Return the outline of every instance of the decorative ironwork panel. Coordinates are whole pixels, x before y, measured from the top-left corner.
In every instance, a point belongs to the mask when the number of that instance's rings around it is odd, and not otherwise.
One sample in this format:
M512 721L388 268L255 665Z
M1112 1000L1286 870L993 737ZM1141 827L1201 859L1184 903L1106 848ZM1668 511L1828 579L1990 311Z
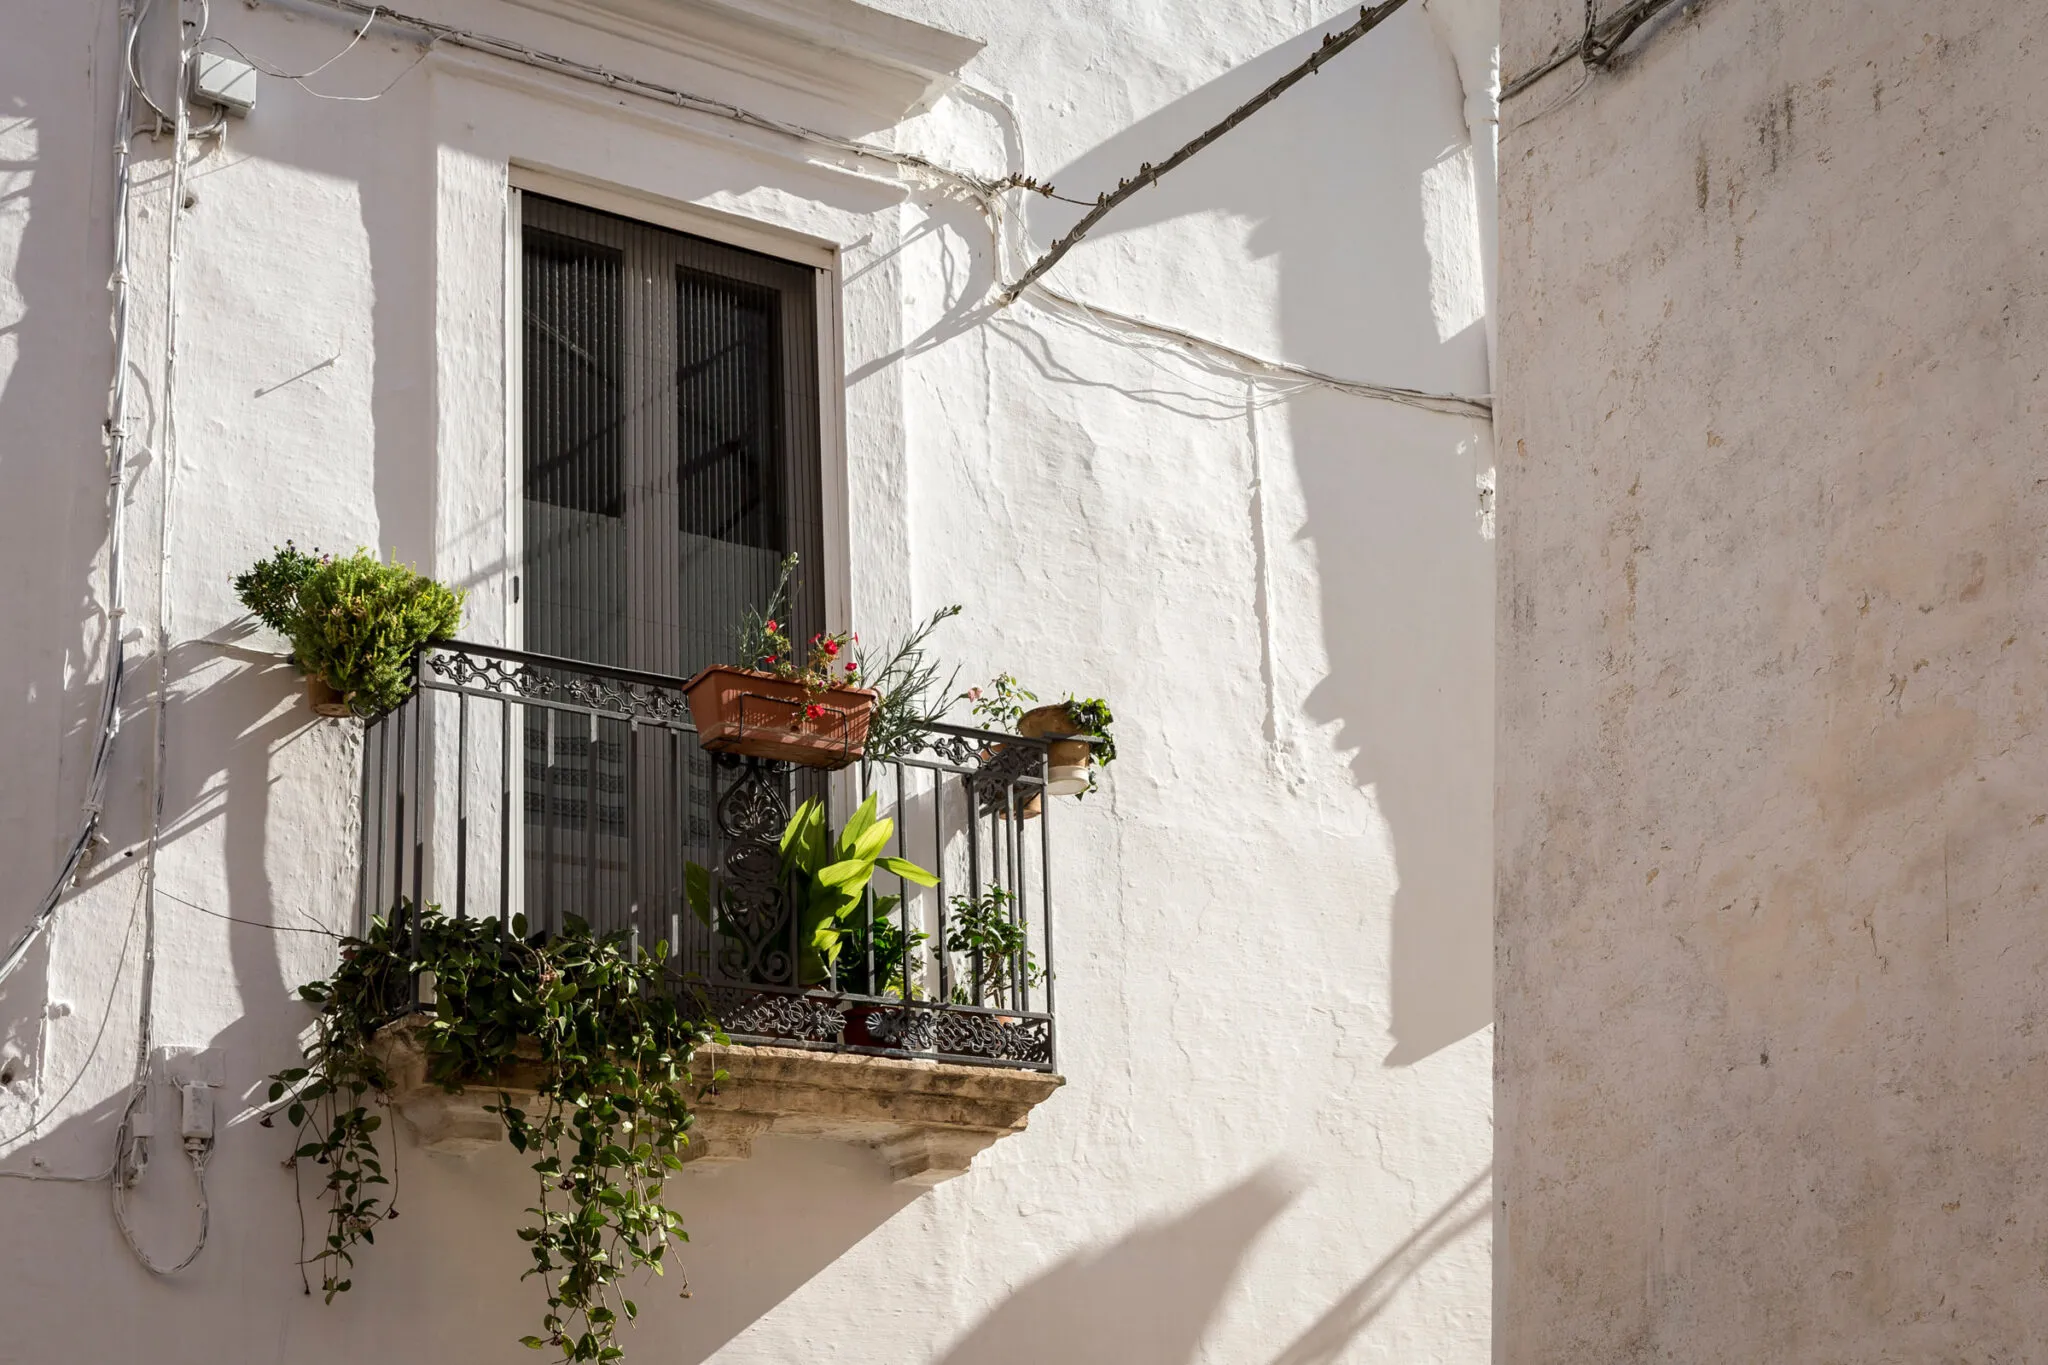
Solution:
M561 704L657 724L689 725L689 710L679 681L672 685L644 682L597 669L584 670L564 665L517 662L513 658L468 652L457 647L431 647L422 656L422 668L451 686L484 691L523 701Z
M739 986L697 985L690 989L715 1023L729 1035L817 1043L839 1042L847 1021L843 1000L810 994L766 991Z
M798 984L792 912L781 878L780 838L789 818L780 765L720 755L719 769L738 774L717 803L717 821L726 843L713 909L718 937L715 959L720 975L730 980L767 984Z
M931 1050L938 1053L1049 1066L1052 1059L1050 1019L1042 1017L1009 1017L959 1011L935 1012L936 1028Z

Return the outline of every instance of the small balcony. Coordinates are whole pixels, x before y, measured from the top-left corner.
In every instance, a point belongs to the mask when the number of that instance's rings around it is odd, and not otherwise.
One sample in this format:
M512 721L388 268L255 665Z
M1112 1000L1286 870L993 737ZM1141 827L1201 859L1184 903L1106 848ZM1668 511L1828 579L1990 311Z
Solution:
M575 916L596 929L669 944L670 983L681 1003L724 1032L732 1047L710 1050L731 1078L699 1111L706 1160L742 1159L764 1132L834 1138L875 1146L899 1178L927 1183L961 1172L974 1151L1023 1126L1029 1109L1056 1089L1053 805L1042 793L1048 772L1047 741L939 723L919 732L906 752L829 771L709 752L700 747L679 679L486 646L451 642L420 653L413 697L365 728L358 914L361 925L420 903L545 935ZM781 835L801 802L817 799L835 830L871 795L893 826L888 851L934 874L931 887L879 870L829 954L810 943L779 874ZM430 1149L472 1151L492 1125L480 1107L425 1092L399 1104Z

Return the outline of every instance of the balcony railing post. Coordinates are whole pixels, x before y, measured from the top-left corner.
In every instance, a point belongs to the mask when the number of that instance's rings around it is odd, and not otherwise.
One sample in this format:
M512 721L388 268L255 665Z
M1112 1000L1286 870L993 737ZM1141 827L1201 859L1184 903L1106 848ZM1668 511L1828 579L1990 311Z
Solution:
M512 844L512 823L515 795L514 762L523 763L523 755L514 745L513 714L515 703L507 699L500 704L500 743L499 898L498 919L501 939L511 931L511 893L515 875ZM524 724L520 728L523 737Z
M455 759L457 775L455 848L456 872L455 914L458 919L466 918L468 861L467 854L468 815L467 806L467 784L470 749L468 739L468 695L457 694L458 729Z
M638 756L640 739L639 722L634 718L628 720L625 737L625 784L622 808L628 874L627 911L633 958L637 961L641 952L641 855L637 814L640 797Z
M1052 858L1050 840L1053 801L1050 795L1043 795L1040 821L1041 882L1040 886L1042 943L1044 962L1042 978L1043 985L1044 1011L1047 1016L1047 1042L1048 1064L1057 1065L1054 1050L1054 1000L1055 982L1052 919ZM1049 749L1041 754L1041 780L1049 785Z

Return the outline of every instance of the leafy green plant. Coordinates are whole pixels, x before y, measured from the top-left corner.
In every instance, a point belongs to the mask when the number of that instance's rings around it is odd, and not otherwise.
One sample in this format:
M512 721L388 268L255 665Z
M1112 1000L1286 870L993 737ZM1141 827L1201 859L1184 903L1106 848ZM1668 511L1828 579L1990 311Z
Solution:
M383 562L359 549L352 557L326 559L304 577L296 592L296 613L289 630L295 657L304 670L325 679L358 715L377 715L393 709L410 694L414 654L426 643L451 638L460 626L465 595L403 565Z
M1023 703L1037 701L1036 694L1023 688L1013 674L999 673L987 686L970 688L956 699L970 702L973 713L987 728L1014 729L1026 709Z
M1109 704L1101 698L1077 699L1070 694L1064 703L1077 733L1088 735L1097 741L1090 749L1089 791L1096 790L1096 773L1114 761L1116 750L1111 730L1113 717Z
M1102 698L1079 699L1070 694L1059 705L1065 709L1071 734L1090 737L1095 741L1089 751L1089 791L1096 790L1096 772L1113 761L1116 753L1112 732L1113 716L1109 704ZM1025 703L1038 701L1037 694L1023 687L1014 676L1004 672L984 687L971 688L958 698L970 702L975 715L989 728L1016 729L1027 710Z
M681 1164L692 1119L691 1056L708 1030L680 1013L664 985L666 944L636 953L629 934L598 935L572 918L560 935L528 943L523 919L515 918L508 936L493 920L448 918L431 904L419 915L417 954L410 908L343 943L341 963L331 978L301 987L300 996L322 1007L302 1065L276 1073L268 1093L297 1131L294 1171L320 1170L329 1213L324 1241L300 1266L317 1266L327 1300L349 1289L355 1249L398 1214L377 1143L391 1076L373 1044L379 1030L407 1013L415 971L433 972L436 1001L416 1033L431 1080L451 1090L489 1086L516 1065L537 1066L540 1078L530 1109L501 1093L496 1111L514 1148L531 1155L539 1192L518 1235L528 1244L547 1299L540 1332L520 1338L529 1347L557 1349L563 1361L610 1361L625 1355L613 1339L618 1322L638 1315L638 1305L621 1289L627 1277L642 1270L662 1273L672 1243L687 1240L680 1217L663 1203L664 1182Z
M298 550L291 540L232 580L237 597L265 626L289 638L298 619L297 596L301 585L323 562L317 553L310 555Z
M937 877L911 861L883 853L893 834L893 819L878 816L877 794L870 794L836 837L830 834L823 802L813 797L793 811L780 842L779 878L795 919L798 984L809 988L827 982L844 944L851 920L877 868L918 885L935 886ZM706 867L691 861L685 868L685 891L694 913L708 926L714 925L712 875Z
M838 977L841 985L852 994L906 998L905 962L909 963L907 999L924 999L921 948L931 937L921 928L911 927L906 935L904 925L895 917L901 897L886 895L875 897L866 914L852 916L843 939Z
M971 962L969 984L954 984L953 1004L1001 1006L1014 1003L1021 995L1020 984L1038 985L1045 977L1030 948L1027 926L1014 914L1016 895L1003 887L992 887L976 896L954 895L947 919L945 945L948 952L967 955Z

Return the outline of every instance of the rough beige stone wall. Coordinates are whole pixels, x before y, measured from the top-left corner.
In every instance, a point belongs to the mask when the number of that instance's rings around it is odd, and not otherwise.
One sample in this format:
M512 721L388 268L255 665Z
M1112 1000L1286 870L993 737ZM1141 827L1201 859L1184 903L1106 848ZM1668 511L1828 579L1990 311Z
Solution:
M1576 62L1510 102L1502 121L1498 870L1499 1358L1507 1362L2048 1360L2048 990L2042 885L2048 866L2048 742L2042 737L2048 609L2048 133L2042 114L2043 7L2006 0L1708 0L1637 35L1614 70L1589 81ZM1503 6L1505 75L1526 70L1584 23L1577 0L1511 0Z

